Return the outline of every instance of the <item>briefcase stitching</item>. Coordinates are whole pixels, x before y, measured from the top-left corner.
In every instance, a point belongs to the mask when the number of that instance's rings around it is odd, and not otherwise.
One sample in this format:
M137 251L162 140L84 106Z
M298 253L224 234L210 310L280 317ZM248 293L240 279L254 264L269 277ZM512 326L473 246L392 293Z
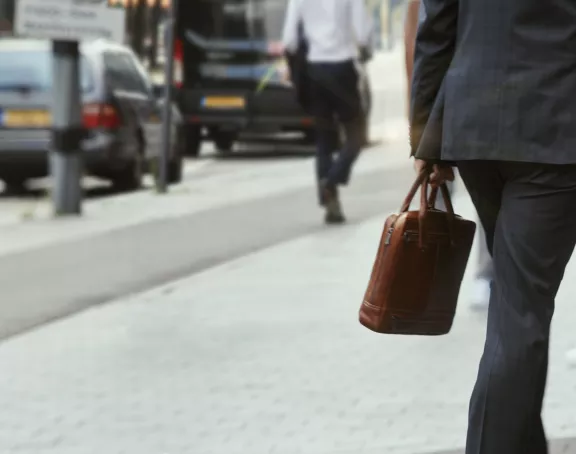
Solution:
M369 308L377 311L380 312L383 308L379 306L377 306L371 303L366 300L363 300L363 305Z

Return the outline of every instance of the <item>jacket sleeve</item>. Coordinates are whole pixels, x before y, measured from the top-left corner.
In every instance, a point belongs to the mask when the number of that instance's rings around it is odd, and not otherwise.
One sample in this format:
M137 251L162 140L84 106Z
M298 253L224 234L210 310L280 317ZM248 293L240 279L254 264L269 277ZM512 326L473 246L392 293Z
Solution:
M436 116L435 111L443 110L443 97L442 85L454 54L457 32L458 0L421 0L418 31L416 37L411 88L410 113L410 139L411 155L414 156L418 152L422 139L431 116ZM422 155L430 156L429 150ZM438 149L435 157L440 158Z

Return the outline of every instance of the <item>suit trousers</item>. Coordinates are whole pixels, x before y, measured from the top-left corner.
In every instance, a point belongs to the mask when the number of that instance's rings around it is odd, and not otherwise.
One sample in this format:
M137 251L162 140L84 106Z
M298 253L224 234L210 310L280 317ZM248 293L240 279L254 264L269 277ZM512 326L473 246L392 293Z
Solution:
M479 242L477 261L477 265L478 267L475 276L476 279L480 279L490 281L492 281L493 275L493 271L492 258L490 254L486 240L486 234L484 230L480 220L477 230L477 238Z
M547 376L550 327L557 292L576 242L576 166L497 161L460 161L457 168L471 196L485 231L488 249L492 255L494 273L488 315L486 340L470 404L466 454L546 454L548 450L541 414Z
M486 243L485 233L480 222L477 229L477 239L479 242L477 261L477 268L475 278L485 280L491 281L493 274L492 259ZM439 194L436 204L436 208L446 211L446 208L443 198ZM452 182L446 182L451 196L453 200L454 197L456 184Z

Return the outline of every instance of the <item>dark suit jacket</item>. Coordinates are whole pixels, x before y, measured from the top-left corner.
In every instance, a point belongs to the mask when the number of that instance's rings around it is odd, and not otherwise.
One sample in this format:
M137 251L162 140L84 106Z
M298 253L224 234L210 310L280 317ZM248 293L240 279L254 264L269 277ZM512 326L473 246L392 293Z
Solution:
M424 159L440 159L448 161L476 159L486 159L565 164L576 163L576 4L571 0L422 0L422 16L416 42L410 116L412 153Z

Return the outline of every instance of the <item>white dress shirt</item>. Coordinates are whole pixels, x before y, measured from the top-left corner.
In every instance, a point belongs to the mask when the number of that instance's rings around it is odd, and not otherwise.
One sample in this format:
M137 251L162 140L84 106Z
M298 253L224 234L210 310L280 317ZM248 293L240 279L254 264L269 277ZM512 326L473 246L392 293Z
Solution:
M296 51L298 44L298 25L302 23L305 37L309 45L308 58L309 62L338 62L358 58L359 47L372 47L372 21L368 13L364 0L289 0L283 31L283 43L286 50L290 52Z

